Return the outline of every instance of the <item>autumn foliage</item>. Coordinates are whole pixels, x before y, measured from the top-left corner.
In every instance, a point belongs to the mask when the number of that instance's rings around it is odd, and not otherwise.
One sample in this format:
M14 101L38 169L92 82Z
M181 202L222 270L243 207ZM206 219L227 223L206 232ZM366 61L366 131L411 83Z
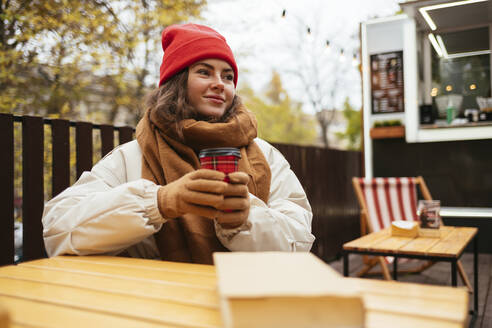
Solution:
M204 0L0 0L0 112L89 120L93 122L114 124L118 117L121 123L134 125L141 112L140 103L145 93L156 85L160 55L160 34L167 25L187 21L198 16L206 4Z

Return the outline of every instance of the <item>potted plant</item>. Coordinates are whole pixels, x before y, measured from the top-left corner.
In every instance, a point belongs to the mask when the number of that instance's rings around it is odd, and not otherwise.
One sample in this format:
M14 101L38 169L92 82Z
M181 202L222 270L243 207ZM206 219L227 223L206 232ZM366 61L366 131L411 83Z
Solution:
M400 120L387 120L383 121L378 121L374 122L373 128L370 129L370 136L372 139L395 138L403 138L405 135L405 128Z

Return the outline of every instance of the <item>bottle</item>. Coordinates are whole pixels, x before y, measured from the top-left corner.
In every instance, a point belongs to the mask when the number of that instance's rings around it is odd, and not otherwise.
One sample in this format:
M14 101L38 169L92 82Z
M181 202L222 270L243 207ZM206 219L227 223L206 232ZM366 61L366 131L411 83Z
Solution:
M452 105L451 101L449 101L448 104L446 111L446 114L447 124L451 124L454 118L454 109Z

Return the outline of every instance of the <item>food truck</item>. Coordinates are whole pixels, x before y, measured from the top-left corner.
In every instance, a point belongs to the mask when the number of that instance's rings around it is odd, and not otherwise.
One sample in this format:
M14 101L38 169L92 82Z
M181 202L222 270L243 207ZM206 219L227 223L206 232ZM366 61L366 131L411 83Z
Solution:
M366 177L423 176L434 198L440 200L443 207L441 215L468 225L480 225L482 230L492 232L492 143L491 52L490 47L492 36L492 3L488 0L441 1L435 0L400 2L401 12L393 16L374 19L361 23L361 61L363 93L363 137L364 167Z

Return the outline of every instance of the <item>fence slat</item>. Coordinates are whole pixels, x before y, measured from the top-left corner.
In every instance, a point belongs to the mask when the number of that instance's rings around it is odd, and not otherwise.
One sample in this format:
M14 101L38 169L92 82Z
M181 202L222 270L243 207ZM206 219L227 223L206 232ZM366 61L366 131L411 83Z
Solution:
M22 134L23 192L23 260L32 260L46 256L42 234L42 223L41 221L44 203L43 177L44 151L44 132L43 119L40 117L23 116L22 121Z
M54 197L65 189L70 185L70 125L69 120L53 119L51 124L52 134L52 188L52 197Z
M87 122L76 122L76 174L78 179L84 171L90 171L92 167L93 151L92 126L92 124Z
M0 266L14 263L14 254L15 250L14 245L14 130L13 115L9 114L0 114L0 149L2 149L2 168L0 171L0 207L2 210L2 214L0 218Z
M114 127L110 125L101 125L100 127L101 143L101 152L102 158L114 148Z
M120 127L119 130L119 143L120 145L133 140L133 128L131 127Z

